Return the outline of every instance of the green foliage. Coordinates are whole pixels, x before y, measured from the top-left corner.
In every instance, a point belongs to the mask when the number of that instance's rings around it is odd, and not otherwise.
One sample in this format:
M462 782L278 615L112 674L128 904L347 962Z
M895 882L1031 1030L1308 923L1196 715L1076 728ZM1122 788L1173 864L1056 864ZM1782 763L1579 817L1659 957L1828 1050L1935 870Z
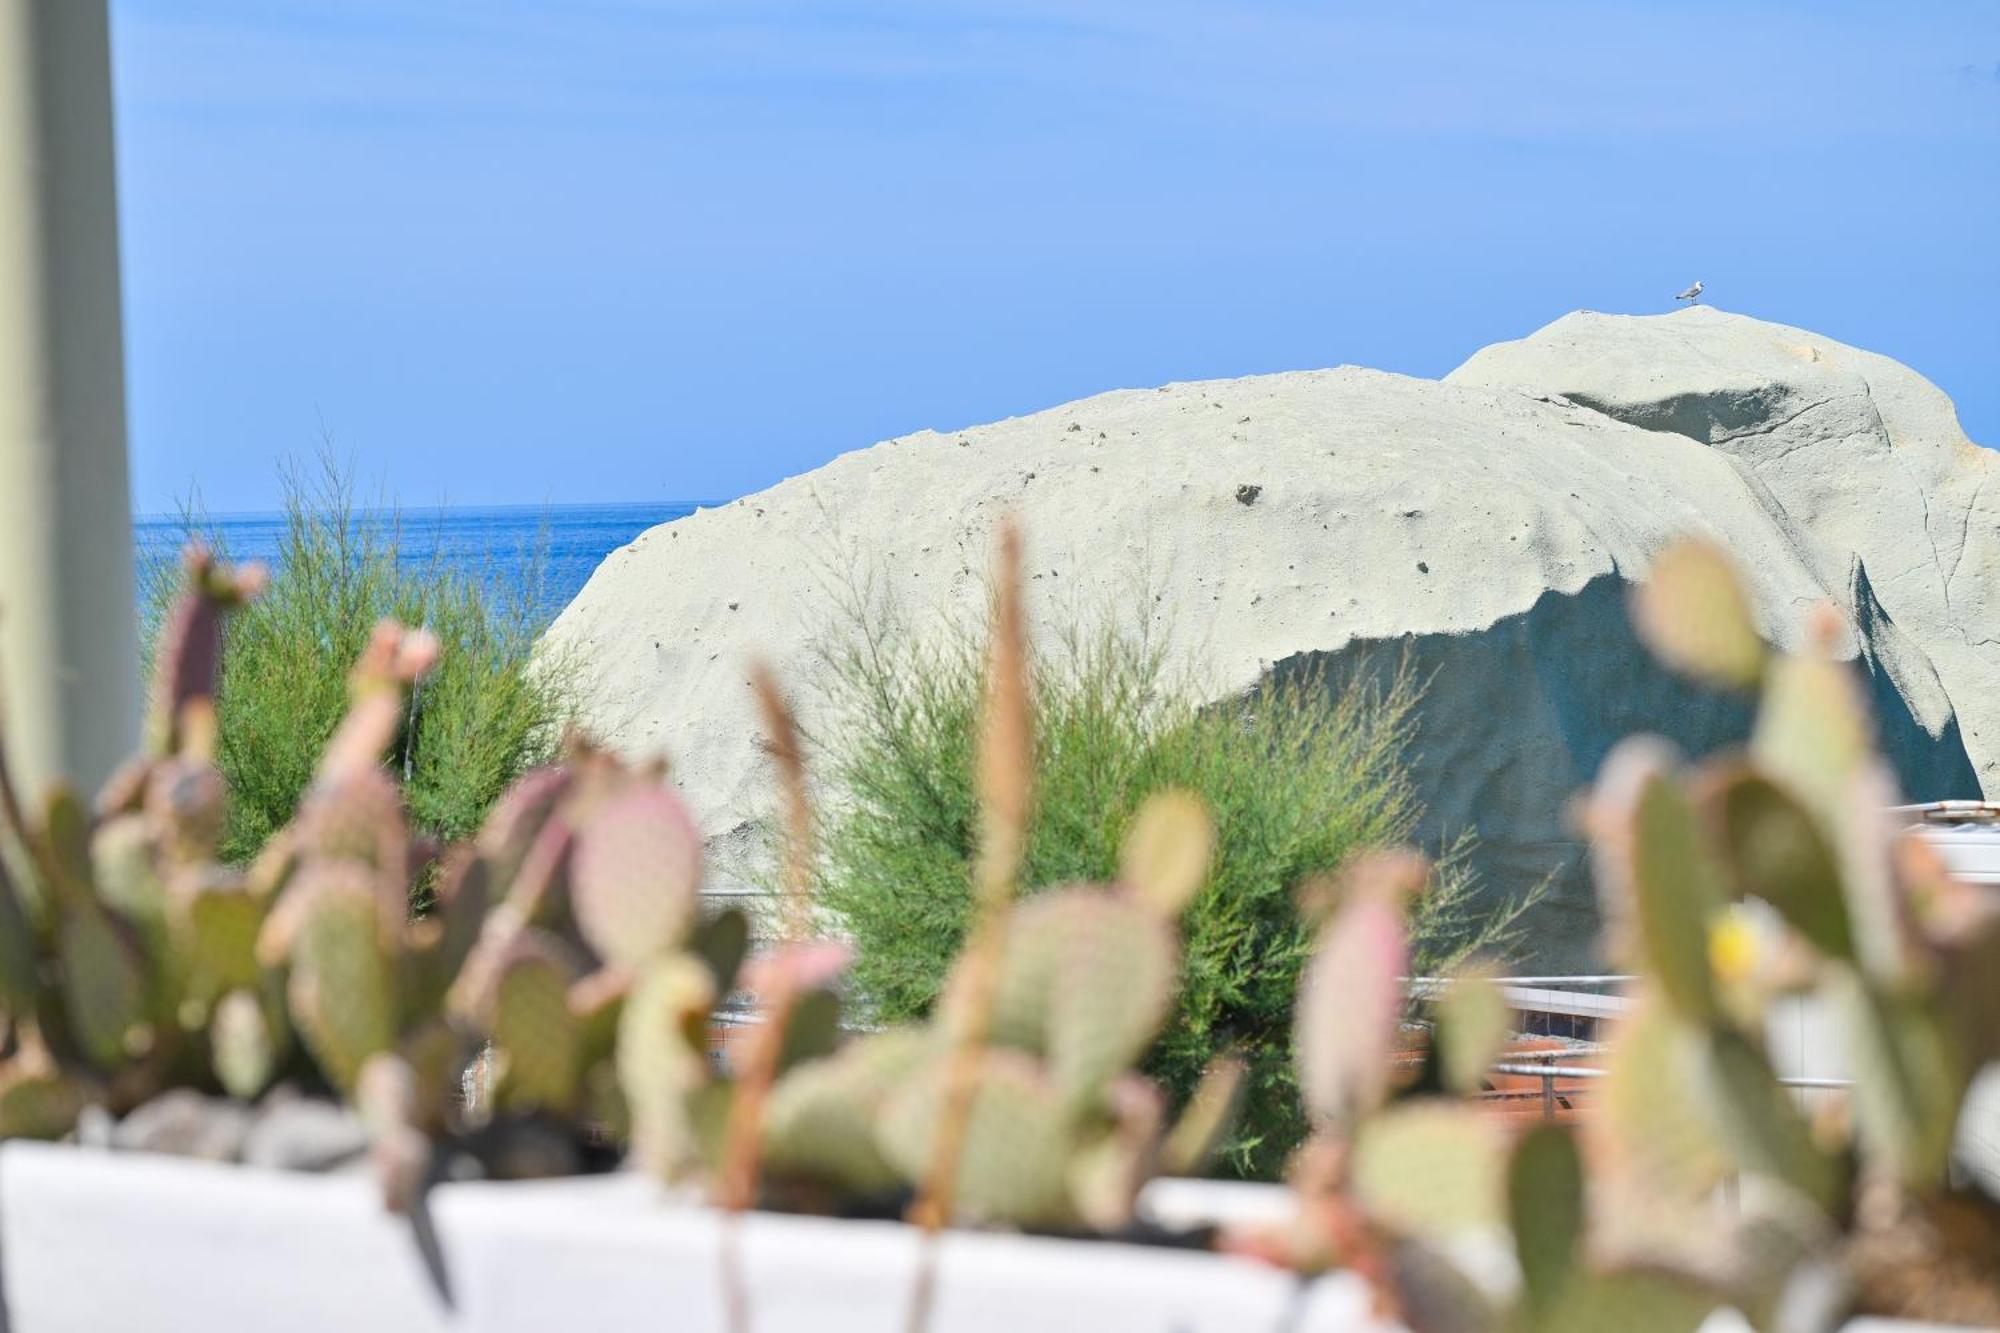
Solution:
M1173 677L1161 651L1142 634L1113 628L1093 637L1073 635L1039 660L1035 683L1035 812L1021 882L1035 887L1118 878L1119 847L1135 812L1147 795L1176 788L1194 794L1211 812L1217 840L1208 881L1180 917L1186 952L1175 1008L1147 1063L1182 1101L1217 1054L1236 1048L1250 1066L1244 1114L1223 1158L1227 1170L1272 1176L1306 1128L1288 1055L1292 1007L1313 931L1294 898L1302 882L1362 849L1392 846L1408 837L1421 814L1402 761L1420 691L1408 672L1358 676L1343 686L1309 675L1274 683L1226 704L1203 708L1198 691ZM977 825L972 763L981 696L981 657L969 638L921 648L893 625L858 618L829 642L836 681L827 714L841 720L816 737L831 786L818 900L856 941L855 989L876 1020L893 1023L927 1014L966 932ZM1479 897L1458 856L1451 856L1417 910L1417 969L1441 973L1472 951L1505 951L1525 902L1494 907Z
M713 1001L733 987L748 924L721 916L698 921L699 836L657 767L633 767L574 741L562 766L527 774L472 841L452 849L434 876L433 849L411 837L402 794L386 761L409 742L410 703L440 658L435 636L386 621L374 625L343 679L343 700L294 817L273 832L246 872L219 860L229 794L217 757L227 733L216 708L226 622L267 585L262 569L232 571L192 547L183 591L165 611L145 747L108 782L92 807L57 786L32 816L0 763L0 914L18 930L0 1006L0 1137L64 1135L88 1104L121 1114L173 1087L254 1098L273 1084L338 1093L359 1110L389 1205L413 1207L439 1150L463 1150L500 1175L576 1171L589 1134L627 1134L644 1165L673 1176L713 1158L704 1115L730 1093L706 1059ZM792 1027L824 1033L784 1032L789 1045L822 1053L838 1023L824 985L803 984ZM438 896L421 917L412 911L412 885L435 878ZM589 922L577 918L571 884L594 904ZM615 961L592 949L610 930L619 942Z
M220 726L217 760L232 796L222 855L230 863L247 862L292 816L347 702L346 677L378 621L388 619L429 630L444 647L438 666L416 691L390 757L415 830L446 841L470 836L508 783L551 756L568 711L567 672L547 661L530 669L535 632L527 597L513 605L494 601L475 580L436 557L412 558L405 528L401 515L360 509L352 483L337 463L323 458L315 473L290 465L283 471L283 531L271 588L229 624L217 704ZM177 561L145 572L148 615L147 654L154 656L165 611L182 584ZM188 535L227 557L224 541L202 514L190 507L182 516Z

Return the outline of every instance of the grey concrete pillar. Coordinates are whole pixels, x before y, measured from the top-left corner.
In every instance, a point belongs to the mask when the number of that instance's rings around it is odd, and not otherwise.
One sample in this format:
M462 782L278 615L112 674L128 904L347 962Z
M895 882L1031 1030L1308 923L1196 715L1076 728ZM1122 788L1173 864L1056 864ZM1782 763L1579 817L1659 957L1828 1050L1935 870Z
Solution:
M120 289L106 0L0 0L0 696L10 761L31 789L62 775L92 789L134 743L139 703L137 635L124 402Z

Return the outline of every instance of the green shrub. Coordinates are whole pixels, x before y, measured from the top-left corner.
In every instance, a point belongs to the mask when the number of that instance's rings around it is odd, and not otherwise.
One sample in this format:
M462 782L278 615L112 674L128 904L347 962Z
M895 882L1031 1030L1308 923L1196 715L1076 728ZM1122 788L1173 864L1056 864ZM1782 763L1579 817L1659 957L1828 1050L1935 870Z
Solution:
M1185 787L1209 803L1219 835L1212 879L1185 914L1186 959L1177 1012L1152 1054L1149 1069L1184 1098L1211 1057L1234 1046L1252 1070L1246 1112L1225 1158L1229 1169L1249 1176L1273 1176L1306 1130L1288 1057L1294 994L1313 940L1296 898L1299 885L1360 849L1390 847L1408 838L1422 813L1402 762L1420 689L1407 670L1358 674L1341 685L1310 677L1269 684L1226 704L1205 706L1143 633L1114 631L1061 643L1037 665L1036 814L1021 883L1038 886L1112 878L1126 822L1147 793ZM926 1013L966 930L976 807L971 778L981 669L977 646L964 636L925 650L893 626L857 624L832 637L831 729L814 738L832 788L823 836L821 902L857 943L855 984L866 1013L884 1023ZM1498 954L1513 943L1525 900L1494 909L1475 895L1460 843L1446 850L1436 885L1416 910L1417 961L1420 972L1439 974L1474 951Z
M530 596L496 602L477 581L434 554L410 558L399 513L358 509L352 484L338 464L324 459L314 474L289 465L283 472L283 531L269 591L229 623L217 705L220 732L218 761L233 793L223 859L246 861L290 818L347 703L346 677L375 623L386 617L434 632L444 648L438 665L419 687L390 761L402 783L412 825L422 834L453 841L473 834L493 801L521 772L552 757L567 710L566 672L546 665L530 669L535 633ZM178 565L169 559L146 573L148 658L161 612L182 581ZM228 555L220 529L191 507L182 514L188 535ZM527 584L539 575L538 557L530 551Z

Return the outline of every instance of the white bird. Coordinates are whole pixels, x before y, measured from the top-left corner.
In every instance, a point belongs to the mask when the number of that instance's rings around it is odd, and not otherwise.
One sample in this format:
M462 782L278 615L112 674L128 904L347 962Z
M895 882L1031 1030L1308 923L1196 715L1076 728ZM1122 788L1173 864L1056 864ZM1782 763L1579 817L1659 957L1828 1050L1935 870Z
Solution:
M1704 289L1704 284L1698 279L1689 287L1677 295L1675 299L1684 302L1697 303Z

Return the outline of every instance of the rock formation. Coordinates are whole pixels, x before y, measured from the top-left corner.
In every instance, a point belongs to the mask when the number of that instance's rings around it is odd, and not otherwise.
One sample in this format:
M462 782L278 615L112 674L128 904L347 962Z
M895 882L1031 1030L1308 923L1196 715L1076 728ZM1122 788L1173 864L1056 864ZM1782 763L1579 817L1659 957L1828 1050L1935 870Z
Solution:
M1666 677L1639 652L1625 617L1626 586L1673 535L1701 532L1729 547L1749 574L1767 635L1792 645L1810 605L1829 598L1846 607L1891 753L1912 798L1971 796L2000 761L2000 706L1980 689L2000 627L1982 575L2000 556L2000 536L1980 505L1989 457L1966 441L1939 391L1897 364L1797 331L1700 308L1654 319L1572 315L1524 341L1486 349L1441 382L1348 367L1122 391L965 431L917 433L855 452L756 495L653 529L607 559L545 639L580 669L590 727L628 752L666 751L707 835L727 853L770 799L744 675L752 654L766 656L808 701L828 669L817 652L837 589L871 578L920 626L977 611L992 521L1011 510L1024 519L1037 615L1073 614L1143 584L1160 597L1142 609L1219 691L1239 690L1276 671L1377 669L1405 653L1429 679L1413 757L1431 837L1477 828L1479 869L1497 893L1555 875L1558 889L1536 934L1537 968L1586 965L1594 927L1566 803L1620 735L1659 730L1697 754L1744 734L1746 705Z

